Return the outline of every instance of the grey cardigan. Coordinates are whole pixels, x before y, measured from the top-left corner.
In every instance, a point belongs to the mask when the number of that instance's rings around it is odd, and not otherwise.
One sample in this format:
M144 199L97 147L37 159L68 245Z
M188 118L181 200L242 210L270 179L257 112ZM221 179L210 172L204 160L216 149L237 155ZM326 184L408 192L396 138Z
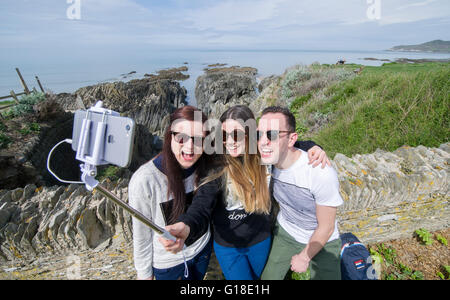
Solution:
M155 165L153 161L149 161L138 169L133 175L129 184L129 201L131 206L139 211L158 225L162 227L166 226L160 203L172 200L167 198L167 177ZM160 269L170 268L183 263L183 255L181 252L174 254L167 252L158 240L159 235L152 230L137 219L133 218L133 245L134 263L137 273L139 279L150 278L153 274L153 267ZM183 251L187 261L193 258L205 247L210 238L210 229L208 228L207 232L191 245ZM186 193L194 191L194 184L195 172L185 179L185 187Z

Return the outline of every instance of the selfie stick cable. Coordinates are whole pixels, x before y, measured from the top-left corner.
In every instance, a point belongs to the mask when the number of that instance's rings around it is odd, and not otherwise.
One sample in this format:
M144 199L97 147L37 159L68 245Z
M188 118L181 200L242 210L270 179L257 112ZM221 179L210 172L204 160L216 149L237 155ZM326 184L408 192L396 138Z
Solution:
M98 101L94 107L88 110L87 109L86 117L83 121L81 129L81 135L79 138L79 143L77 148L76 159L85 162L79 166L82 172L81 179L83 181L70 181L59 178L50 168L50 159L53 152L57 147L63 143L73 144L71 139L66 139L59 142L53 147L49 153L47 160L47 170L58 180L64 183L85 184L86 188L90 191L96 190L122 208L128 212L134 217L159 234L166 239L176 241L176 238L171 235L168 231L155 224L140 212L123 201L111 192L104 188L95 178L97 174L96 164L97 165L101 163L100 155L102 151L102 146L106 129L106 124L105 120L108 113L118 115L118 113L110 110L106 110L102 108L102 102ZM89 137L89 132L91 128L92 122L89 118L90 111L103 112L103 120L98 124L93 152L93 156L86 156L86 147ZM187 278L189 273L184 252L185 246L184 246L182 251L185 267L185 272L184 276Z

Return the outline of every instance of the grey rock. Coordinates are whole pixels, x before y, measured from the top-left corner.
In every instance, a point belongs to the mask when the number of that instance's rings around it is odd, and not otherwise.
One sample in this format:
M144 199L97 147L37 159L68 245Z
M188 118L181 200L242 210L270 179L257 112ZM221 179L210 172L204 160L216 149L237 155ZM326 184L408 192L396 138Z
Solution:
M246 67L226 67L224 68L219 68L207 69L204 75L198 77L196 82L195 95L197 102L197 106L203 110L208 116L219 118L224 111L230 107L239 104L248 105L257 98L257 86L256 79L257 69Z

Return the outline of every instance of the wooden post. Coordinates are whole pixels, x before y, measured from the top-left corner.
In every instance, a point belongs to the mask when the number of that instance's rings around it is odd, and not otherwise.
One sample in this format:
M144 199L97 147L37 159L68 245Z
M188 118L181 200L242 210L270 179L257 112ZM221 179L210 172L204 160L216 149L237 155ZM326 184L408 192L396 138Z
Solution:
M45 93L42 85L38 77L39 76L35 76L35 77L40 88L43 93Z
M19 105L19 101L17 97L17 96L13 90L11 90L10 93L11 95L14 99L17 105L18 103Z
M18 68L16 68L16 72L17 72L22 85L26 94L30 94L30 92L20 72Z

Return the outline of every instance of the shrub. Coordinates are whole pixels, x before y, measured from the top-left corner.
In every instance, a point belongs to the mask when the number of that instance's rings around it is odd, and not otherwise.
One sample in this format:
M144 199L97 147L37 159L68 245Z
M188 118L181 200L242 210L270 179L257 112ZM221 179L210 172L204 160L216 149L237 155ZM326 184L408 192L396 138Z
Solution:
M19 103L11 108L10 112L13 117L22 116L26 114L34 112L33 111L33 106L38 103L46 100L45 95L46 94L37 92L35 93L30 93L32 94L22 96L19 100Z
M335 68L317 65L305 66L299 65L287 71L284 77L281 85L282 89L282 97L286 99L302 96L325 87L336 81L348 80L356 75L350 70L339 68Z
M310 92L309 94L308 94L304 96L298 97L291 103L290 108L291 111L296 111L304 105L307 101L311 99L312 95Z
M12 142L11 138L3 133L0 133L0 149L7 148L10 143Z
M287 99L295 96L295 91L300 87L302 82L310 79L312 75L311 71L307 66L300 65L288 71L284 78L282 82L282 94L283 98Z

